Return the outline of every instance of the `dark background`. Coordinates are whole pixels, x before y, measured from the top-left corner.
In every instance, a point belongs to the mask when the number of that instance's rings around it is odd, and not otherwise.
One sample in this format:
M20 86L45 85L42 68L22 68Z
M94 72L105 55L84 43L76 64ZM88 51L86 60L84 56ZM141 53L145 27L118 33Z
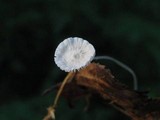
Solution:
M54 62L54 52L58 44L67 37L77 36L86 39L96 47L96 55L108 55L114 57L128 65L136 72L139 82L139 90L150 90L149 96L154 98L160 96L160 52L160 0L11 0L0 0L0 120L41 120L46 113L46 109L53 101L55 95L55 91L45 96L41 96L41 93L47 88L60 81L62 81L66 74L57 67ZM85 105L84 100L77 101L75 109L69 109L64 99L62 97L57 110L57 120L107 120L105 119L116 120L121 119L126 120L130 119L109 106L105 106L95 97L91 102L90 112L82 112ZM106 61L102 63L110 67L113 74L122 82L132 87L132 78L130 74L113 63Z

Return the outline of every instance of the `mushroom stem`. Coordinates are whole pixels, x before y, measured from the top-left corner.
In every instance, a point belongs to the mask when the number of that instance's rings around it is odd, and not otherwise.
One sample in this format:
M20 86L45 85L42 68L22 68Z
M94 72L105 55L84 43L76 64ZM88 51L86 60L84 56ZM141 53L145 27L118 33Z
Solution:
M93 59L96 60L100 60L105 59L106 60L110 60L114 62L118 65L126 70L133 76L133 80L134 90L138 90L138 82L137 77L135 73L130 67L116 59L110 56L97 56Z
M63 81L58 91L54 101L53 108L56 108L58 101L63 89L64 89L65 84L73 79L74 76L76 72L69 72Z

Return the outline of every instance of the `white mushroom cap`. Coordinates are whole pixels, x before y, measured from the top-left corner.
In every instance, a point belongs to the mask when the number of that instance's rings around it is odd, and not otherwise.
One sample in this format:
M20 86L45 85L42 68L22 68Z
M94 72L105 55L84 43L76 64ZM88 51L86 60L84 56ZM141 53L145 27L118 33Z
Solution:
M69 72L81 69L83 67L84 67L90 63L93 59L95 55L95 50L92 44L91 45L88 41L81 39L83 38L74 37L70 37L61 42L56 49L55 53L55 57L54 58L55 62L60 69L65 71L68 72Z

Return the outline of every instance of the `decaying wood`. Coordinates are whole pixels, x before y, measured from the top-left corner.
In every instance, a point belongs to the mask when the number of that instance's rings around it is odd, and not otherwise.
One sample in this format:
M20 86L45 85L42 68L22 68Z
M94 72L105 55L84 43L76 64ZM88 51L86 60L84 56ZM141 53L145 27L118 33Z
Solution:
M160 120L160 99L152 99L147 96L147 92L143 92L135 91L129 88L125 85L121 83L111 74L110 70L105 68L105 66L95 63L91 63L85 68L76 73L76 74L73 80L69 83L67 83L63 91L62 95L64 95L70 101L84 95L91 94L97 94L104 100L108 102L115 108L133 120Z

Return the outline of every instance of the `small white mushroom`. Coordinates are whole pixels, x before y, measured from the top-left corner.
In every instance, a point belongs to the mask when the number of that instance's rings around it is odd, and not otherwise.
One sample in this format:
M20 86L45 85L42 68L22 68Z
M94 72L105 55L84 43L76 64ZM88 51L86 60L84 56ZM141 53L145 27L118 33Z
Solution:
M70 72L78 70L84 67L90 63L93 59L95 55L95 49L92 44L91 44L87 41L81 38L75 37L70 37L61 42L56 49L55 53L55 57L54 58L55 62L60 69L66 71L66 72Z

